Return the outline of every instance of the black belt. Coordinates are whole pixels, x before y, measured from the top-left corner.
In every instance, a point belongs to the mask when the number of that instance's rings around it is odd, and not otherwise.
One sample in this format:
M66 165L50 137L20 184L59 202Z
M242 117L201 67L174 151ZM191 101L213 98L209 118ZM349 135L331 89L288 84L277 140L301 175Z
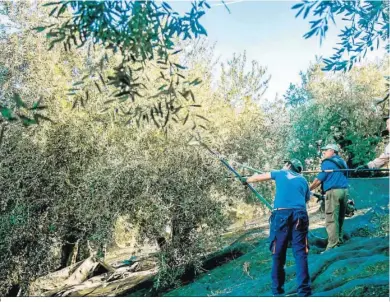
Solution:
M301 210L306 211L306 209L304 208L276 208L271 211L289 210Z

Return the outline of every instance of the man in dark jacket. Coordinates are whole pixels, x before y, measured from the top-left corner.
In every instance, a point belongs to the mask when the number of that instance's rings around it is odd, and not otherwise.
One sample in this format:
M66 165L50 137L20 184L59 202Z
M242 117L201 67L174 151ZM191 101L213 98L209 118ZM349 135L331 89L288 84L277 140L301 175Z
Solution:
M331 249L343 243L343 231L342 229L345 216L348 198L348 180L344 172L320 172L310 186L310 190L313 190L322 184L322 188L325 193L325 198L326 228L328 236L328 243L326 249L327 250ZM329 144L323 148L323 160L321 166L321 170L329 170L346 169L348 168L346 162L338 155L339 149L337 145L333 144Z
M308 232L309 220L306 208L306 204L310 197L310 193L308 184L306 180L300 173L304 167L298 159L292 159L287 161L282 170L277 170L267 173L251 176L245 180L249 183L271 180L275 180L276 184L276 193L274 203L274 208L270 220L270 249L272 253L273 262L271 275L272 279L272 292L274 296L282 295L284 292L285 272L284 268L286 260L286 255L288 242L291 241L296 264L296 274L298 286L298 296L311 296L311 291L310 278L308 268L308 242L307 238Z

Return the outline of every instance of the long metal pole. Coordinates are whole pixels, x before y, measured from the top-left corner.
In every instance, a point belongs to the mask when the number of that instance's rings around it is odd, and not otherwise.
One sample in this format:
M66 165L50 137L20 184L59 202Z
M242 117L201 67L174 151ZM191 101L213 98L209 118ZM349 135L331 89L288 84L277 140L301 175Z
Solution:
M314 173L319 173L323 172L327 173L342 172L357 172L355 173L368 171L371 172L390 172L390 169L358 169L360 170L352 169L330 169L328 170L314 170L302 171L301 173L307 174Z
M210 149L207 145L200 141L198 141L199 143L211 153L219 159L225 166L227 168L241 181L243 181L244 180L242 176L233 168L232 168L226 160L221 155L214 151ZM272 207L268 202L268 201L263 198L250 183L245 185L254 193L257 198L263 202L270 211L272 211Z

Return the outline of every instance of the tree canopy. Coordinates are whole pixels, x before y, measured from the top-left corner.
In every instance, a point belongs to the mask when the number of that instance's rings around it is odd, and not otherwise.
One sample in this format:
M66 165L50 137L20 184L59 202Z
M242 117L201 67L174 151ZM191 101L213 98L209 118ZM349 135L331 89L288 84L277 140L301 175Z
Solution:
M299 3L292 6L292 9L298 10L296 17L301 16L305 19L311 15L314 20L310 21L311 28L303 37L307 39L313 36L319 36L321 42L325 38L331 23L336 24L336 17L341 17L347 24L338 36L341 38L340 46L335 47L335 53L329 58L324 58L324 71L330 71L351 70L352 66L357 62L361 62L368 52L377 49L382 45L390 53L389 2L385 0L375 1L346 1L338 0L326 1L316 0L314 1L304 0Z

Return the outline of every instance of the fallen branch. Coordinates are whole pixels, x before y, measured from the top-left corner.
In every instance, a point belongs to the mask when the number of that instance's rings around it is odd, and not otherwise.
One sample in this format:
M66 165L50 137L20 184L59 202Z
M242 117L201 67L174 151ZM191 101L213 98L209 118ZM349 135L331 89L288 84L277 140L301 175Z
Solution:
M80 240L77 240L73 247L71 252L67 260L66 266L70 266L76 263L76 261L79 249L79 244Z
M65 282L74 271L81 265L83 261L74 264L70 266L64 268L60 270L41 277L37 279L30 285L29 290L29 296L39 296L43 294L43 292L51 291L55 291L64 286Z
M117 269L103 261L97 259L93 255L83 261L38 279L33 282L30 288L30 295L39 296L114 296L128 290L152 276L156 273L157 267L157 262L149 257L146 258L142 261L133 262L130 266L122 266Z
M146 271L131 273L125 278L109 282L97 278L93 278L80 285L67 289L67 290L57 294L57 296L65 296L76 297L83 296L98 297L116 296L129 290L140 283L152 277L157 273L157 268L153 268L153 269Z
M74 285L79 284L86 280L88 277L95 269L99 263L95 260L95 258L90 256L85 260L83 262L69 277L65 282L65 286L70 286Z

